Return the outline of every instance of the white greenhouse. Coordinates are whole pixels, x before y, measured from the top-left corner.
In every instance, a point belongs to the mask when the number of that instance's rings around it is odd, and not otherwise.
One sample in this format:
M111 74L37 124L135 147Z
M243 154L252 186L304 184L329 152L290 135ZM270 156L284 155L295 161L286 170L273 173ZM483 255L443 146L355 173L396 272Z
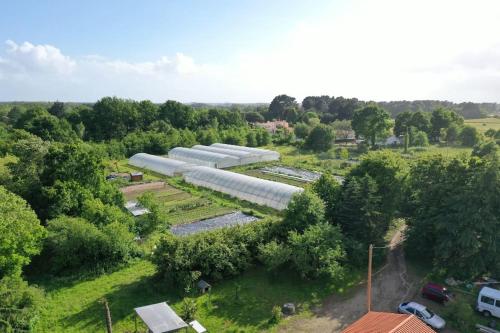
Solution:
M196 145L191 148L193 149L211 152L223 154L237 157L239 159L240 165L244 165L248 164L257 163L261 161L260 155L253 153L244 151L236 150L221 148L210 146Z
M215 168L225 168L239 165L239 160L237 157L223 154L199 150L188 148L180 147L176 147L169 151L168 155L170 158L202 166L205 166Z
M234 197L258 204L268 206L280 210L286 209L293 195L302 191L304 189L290 185L262 179L232 172L205 167L194 167L182 175L185 181L192 184L204 187L230 195Z
M234 145L219 143L215 143L210 146L220 148L232 150L241 151L252 153L257 155L260 156L260 161L272 161L279 160L280 156L279 152L264 149L249 147Z
M138 153L129 158L128 164L137 167L153 171L163 175L169 176L173 176L180 175L193 165L185 162L163 157L152 155L144 153Z

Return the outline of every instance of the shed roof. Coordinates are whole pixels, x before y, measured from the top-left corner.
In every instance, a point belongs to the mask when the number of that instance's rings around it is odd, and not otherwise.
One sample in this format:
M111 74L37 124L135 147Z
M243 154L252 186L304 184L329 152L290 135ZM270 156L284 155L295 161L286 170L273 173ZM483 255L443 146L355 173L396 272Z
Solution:
M422 333L435 333L435 331L433 330L420 320L414 315L400 314L380 312L369 312L341 332L343 333L413 333L417 332Z
M179 330L188 326L165 302L139 307L134 309L137 314L148 327L152 333L160 333L173 332Z
M199 280L197 284L198 287L202 289L203 289L207 287L211 287L211 285L207 282L204 280Z

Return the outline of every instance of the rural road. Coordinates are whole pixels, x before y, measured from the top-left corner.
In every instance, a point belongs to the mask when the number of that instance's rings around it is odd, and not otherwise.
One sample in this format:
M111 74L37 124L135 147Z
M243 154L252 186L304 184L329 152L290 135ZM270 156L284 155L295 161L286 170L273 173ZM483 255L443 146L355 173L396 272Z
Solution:
M399 230L394 236L391 241L386 265L374 273L372 281L372 311L396 312L397 307L401 302L413 299L418 302L425 303L422 298L417 296L420 285L417 277L409 277L407 273L405 260L402 248L400 244L402 235ZM333 295L326 299L321 307L315 310L313 318L292 318L278 331L283 333L300 332L339 333L343 329L366 313L366 284L364 284L347 297L343 296ZM458 333L450 329L446 329L441 333Z

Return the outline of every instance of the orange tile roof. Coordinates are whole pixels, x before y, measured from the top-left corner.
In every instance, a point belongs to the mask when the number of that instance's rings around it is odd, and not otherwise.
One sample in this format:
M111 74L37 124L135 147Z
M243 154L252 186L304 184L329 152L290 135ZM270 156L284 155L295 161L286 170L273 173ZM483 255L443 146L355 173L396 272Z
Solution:
M400 314L380 312L369 312L341 332L344 333L434 333L436 332L420 320L415 315Z

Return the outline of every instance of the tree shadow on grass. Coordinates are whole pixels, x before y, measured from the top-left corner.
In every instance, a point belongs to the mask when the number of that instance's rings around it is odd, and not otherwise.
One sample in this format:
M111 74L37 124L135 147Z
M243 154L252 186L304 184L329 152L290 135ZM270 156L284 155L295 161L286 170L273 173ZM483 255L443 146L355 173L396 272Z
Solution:
M298 310L304 310L319 305L330 290L322 280L308 281L301 280L294 272L285 271L275 275L268 274L262 269L257 269L246 273L241 277L225 281L223 286L219 288L215 286L213 290L213 296L211 302L205 304L208 315L227 319L241 327L252 326L260 330L268 329L274 324L270 323L272 308L290 302L294 303Z
M179 301L180 297L167 288L162 282L157 280L156 276L150 276L128 284L120 284L115 286L112 291L104 295L108 302L112 318L113 323L117 323L126 319L126 318L134 315L134 308L142 306L161 302L174 303ZM68 316L62 319L66 328L77 327L91 331L95 330L95 326L100 326L105 327L104 308L99 299L92 302L82 310L77 313Z

